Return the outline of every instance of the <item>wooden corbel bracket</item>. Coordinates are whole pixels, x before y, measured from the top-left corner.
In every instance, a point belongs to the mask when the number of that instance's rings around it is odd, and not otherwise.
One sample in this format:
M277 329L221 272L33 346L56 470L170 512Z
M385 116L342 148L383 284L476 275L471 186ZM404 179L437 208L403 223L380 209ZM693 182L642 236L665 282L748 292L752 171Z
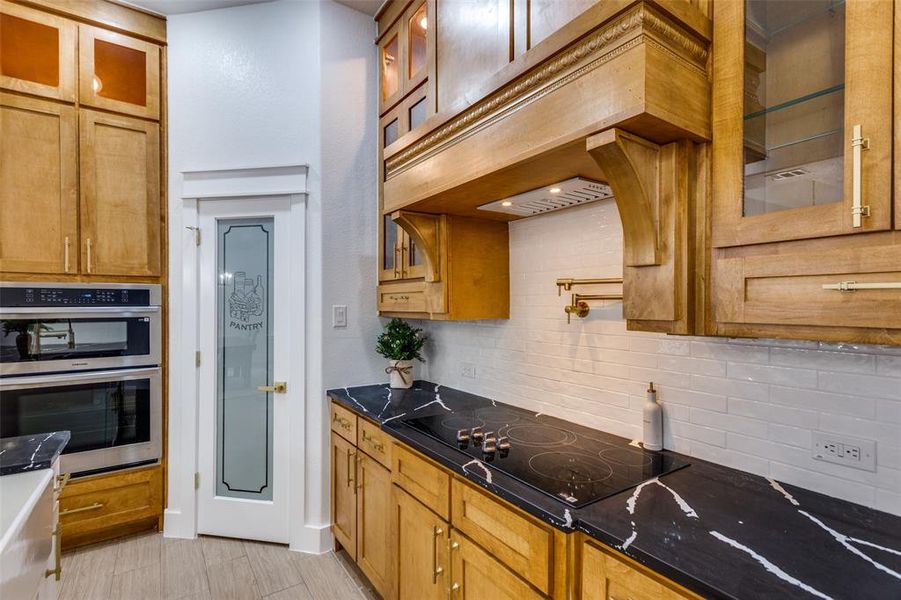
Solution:
M425 282L437 282L441 280L440 261L441 228L442 216L433 214L421 213L400 210L391 213L391 219L403 228L412 239L425 258L426 265Z
M659 180L660 176L661 147L642 138L613 127L586 139L587 150L594 160L602 169L613 192L623 226L624 240L624 266L643 266L658 265L662 262L659 226L661 212Z

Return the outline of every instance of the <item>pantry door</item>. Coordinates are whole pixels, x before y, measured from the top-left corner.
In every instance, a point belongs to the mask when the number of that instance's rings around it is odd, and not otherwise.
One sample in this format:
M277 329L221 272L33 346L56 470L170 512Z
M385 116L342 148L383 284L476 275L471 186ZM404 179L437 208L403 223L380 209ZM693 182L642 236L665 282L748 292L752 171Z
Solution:
M304 233L291 231L290 200L287 196L269 198L199 201L199 276L198 331L200 350L198 452L199 480L197 515L197 533L284 543L289 542L289 405L302 392L302 382L289 381L290 366L290 238Z

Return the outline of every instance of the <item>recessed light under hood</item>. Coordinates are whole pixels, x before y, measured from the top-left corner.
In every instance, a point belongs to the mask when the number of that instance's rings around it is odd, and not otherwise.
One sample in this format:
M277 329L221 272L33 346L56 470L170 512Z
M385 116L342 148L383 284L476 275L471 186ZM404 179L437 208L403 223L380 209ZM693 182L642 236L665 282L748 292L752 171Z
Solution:
M525 217L541 214L604 199L613 198L612 189L606 184L583 178L578 177L532 190L479 206L478 210L482 210L505 213Z

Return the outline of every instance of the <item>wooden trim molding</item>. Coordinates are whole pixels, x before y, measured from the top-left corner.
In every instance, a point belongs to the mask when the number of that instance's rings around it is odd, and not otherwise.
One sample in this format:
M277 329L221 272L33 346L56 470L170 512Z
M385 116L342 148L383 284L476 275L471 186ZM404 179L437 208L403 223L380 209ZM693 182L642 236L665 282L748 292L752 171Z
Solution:
M653 45L690 70L706 75L708 52L707 44L645 3L639 3L627 12L601 25L592 33L562 51L534 70L525 74L480 102L470 107L422 139L385 158L385 180L393 178L446 148L462 140L520 107L546 95L617 57L631 48L643 44ZM689 136L707 139L709 131L685 132Z

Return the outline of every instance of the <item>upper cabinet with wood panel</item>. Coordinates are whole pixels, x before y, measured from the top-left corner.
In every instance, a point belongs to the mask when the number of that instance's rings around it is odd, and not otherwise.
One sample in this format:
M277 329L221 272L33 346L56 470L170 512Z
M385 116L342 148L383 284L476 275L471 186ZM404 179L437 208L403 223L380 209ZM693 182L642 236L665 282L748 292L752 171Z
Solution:
M77 169L76 147L77 143L76 109L72 106L46 100L0 93L0 213L0 272L39 273L77 273L78 224Z
M802 1L751 0L714 3L712 214L713 334L901 343L901 294L897 288L901 279L901 243L893 232L892 162L893 40L897 26L892 0Z
M157 45L95 27L80 25L79 66L79 101L86 105L145 118L158 119L160 107L160 51Z
M161 104L163 48L166 21L110 2L55 4L48 0L35 0L27 6L0 0L0 109L2 113L2 179L0 189L0 276L12 279L56 274L73 278L158 277L162 271L164 215L161 134L165 126ZM98 26L105 23L116 28L117 32ZM134 30L134 37L122 32Z
M64 18L3 0L0 4L0 88L73 103L76 95L76 72L77 24Z

